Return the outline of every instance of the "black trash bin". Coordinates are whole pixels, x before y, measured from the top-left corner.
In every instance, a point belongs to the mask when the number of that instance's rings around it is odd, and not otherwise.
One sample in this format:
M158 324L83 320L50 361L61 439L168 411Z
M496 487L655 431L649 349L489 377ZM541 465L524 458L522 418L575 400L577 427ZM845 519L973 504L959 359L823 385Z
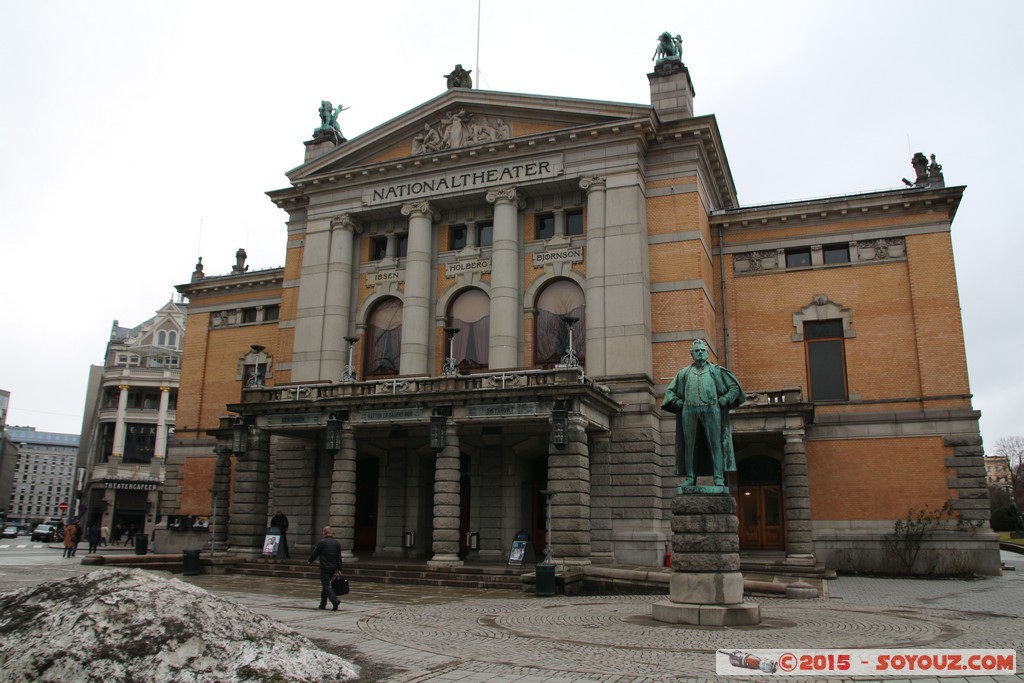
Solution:
M535 591L537 596L552 596L556 594L555 564L537 564L535 567Z
M139 533L135 536L135 555L146 555L148 551L148 543L149 545L148 535Z
M183 563L183 576L195 576L200 574L200 550L183 550L182 565Z

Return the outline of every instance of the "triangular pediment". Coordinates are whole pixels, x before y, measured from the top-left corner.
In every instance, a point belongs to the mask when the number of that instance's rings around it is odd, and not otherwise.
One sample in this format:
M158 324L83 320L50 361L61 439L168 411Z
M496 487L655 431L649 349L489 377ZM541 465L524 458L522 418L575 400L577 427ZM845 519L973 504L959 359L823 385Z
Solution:
M603 126L619 121L650 120L653 108L643 105L455 88L332 149L288 172L289 179L295 183L307 178L380 163L391 163L408 157L411 163L436 156L485 150L496 145L507 145L520 138L534 138L559 131L582 130L595 126Z

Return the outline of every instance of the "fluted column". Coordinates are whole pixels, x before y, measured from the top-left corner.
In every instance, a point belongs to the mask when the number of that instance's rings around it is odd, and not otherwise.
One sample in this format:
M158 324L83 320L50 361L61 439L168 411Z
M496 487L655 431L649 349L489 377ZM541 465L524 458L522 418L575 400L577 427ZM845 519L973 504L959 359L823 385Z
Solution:
M494 204L490 314L489 369L517 368L519 360L520 323L522 319L522 309L520 289L521 261L519 242L518 211L524 204L514 188L489 191L486 196L487 201Z
M400 210L409 220L408 246L405 262L405 293L403 311L400 368L403 375L422 375L429 373L429 340L432 329L430 325L430 303L432 262L431 254L432 225L439 215L428 201L404 204Z
M546 540L552 549L556 564L580 565L590 564L591 540L590 512L591 498L589 452L584 420L576 414L569 417L568 442L562 449L550 444L548 451L548 489L551 494L551 537Z
M348 563L358 560L353 554L355 517L356 489L356 441L354 431L350 423L346 422L342 428L342 440L340 450L334 455L332 476L330 518L330 524L342 547L343 562Z
M116 417L115 428L110 462L115 463L120 463L123 457L126 434L126 421L127 407L130 387L127 385L119 385L120 392Z
M607 372L605 330L606 325L605 304L605 268L606 182L604 178L595 176L581 179L580 186L587 194L586 255L586 361L587 373L591 376L604 376Z
M450 419L446 426L446 446L438 454L436 459L433 504L433 526L432 559L427 563L431 566L460 566L464 563L458 558L461 502L460 479L461 474L459 438L456 424Z
M322 350L321 379L336 381L341 377L347 358L347 346L344 338L350 333L350 304L352 289L354 254L354 235L361 232L361 226L351 214L344 214L331 219L330 253L327 268L327 283L325 297Z
M247 431L247 444L245 453L237 459L229 523L230 543L233 548L248 549L255 553L260 552L267 527L270 465L269 432L254 426L248 426Z
M804 429L784 430L783 484L786 513L786 548L787 562L802 564L814 564L814 547L812 534L805 436Z

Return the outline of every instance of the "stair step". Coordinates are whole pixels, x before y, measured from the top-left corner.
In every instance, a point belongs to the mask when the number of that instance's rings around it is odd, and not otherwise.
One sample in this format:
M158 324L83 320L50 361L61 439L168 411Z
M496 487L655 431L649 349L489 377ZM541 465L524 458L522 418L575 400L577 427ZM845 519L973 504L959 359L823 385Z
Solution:
M486 567L426 568L421 565L414 566L394 564L351 563L345 567L345 574L351 580L359 582L400 585L440 586L521 591L520 571L501 567ZM253 560L237 564L228 570L232 574L269 577L288 577L319 580L319 570L313 566L302 562L289 562Z

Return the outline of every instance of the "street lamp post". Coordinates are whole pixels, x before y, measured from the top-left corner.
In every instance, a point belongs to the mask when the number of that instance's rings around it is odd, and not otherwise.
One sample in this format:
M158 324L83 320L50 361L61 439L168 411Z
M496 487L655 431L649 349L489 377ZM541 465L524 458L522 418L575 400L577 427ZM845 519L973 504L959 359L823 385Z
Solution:
M341 382L354 382L356 378L355 370L353 362L354 358L354 344L358 341L358 337L352 336L346 336L344 341L348 342L348 361L344 371L340 379Z
M442 371L442 376L457 376L459 373L457 362L454 356L454 337L459 332L459 328L453 327L445 327L444 329L449 341L449 354L445 361Z
M572 316L561 316L561 320L566 324L568 331L568 346L566 354L561 358L561 365L565 367L575 367L579 365L577 357L574 350L572 326L580 319Z

